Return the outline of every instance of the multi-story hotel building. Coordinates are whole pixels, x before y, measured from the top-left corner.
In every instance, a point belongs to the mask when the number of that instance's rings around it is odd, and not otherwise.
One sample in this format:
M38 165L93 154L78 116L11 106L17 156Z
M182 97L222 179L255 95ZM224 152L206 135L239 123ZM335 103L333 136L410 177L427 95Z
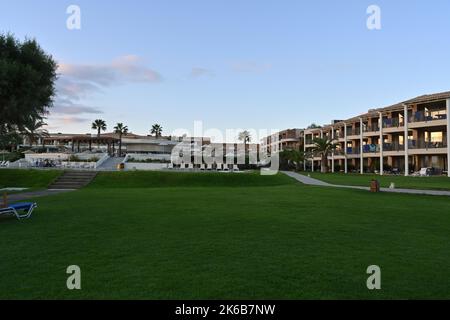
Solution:
M303 150L303 143L304 139L303 135L305 130L299 129L288 129L276 133L265 138L261 140L261 150L266 153L270 154L272 151L276 150L280 151L287 150Z
M305 170L314 170L321 166L321 159L311 152L314 148L313 139L317 137L327 137L336 141L338 147L328 158L328 166L332 172L374 172L382 174L388 172L401 172L407 175L422 168L431 167L435 169L437 174L442 173L449 175L450 157L450 148L448 142L450 138L450 109L450 92L420 96L388 107L370 110L366 113L343 121L335 121L331 124L318 128L304 130L304 151L312 156L305 163Z

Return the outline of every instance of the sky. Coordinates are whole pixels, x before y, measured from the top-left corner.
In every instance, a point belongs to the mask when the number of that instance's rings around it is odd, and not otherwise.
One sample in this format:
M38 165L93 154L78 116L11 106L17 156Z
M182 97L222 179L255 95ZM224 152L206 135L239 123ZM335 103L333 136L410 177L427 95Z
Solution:
M243 129L268 130L305 127L312 123L326 124L335 119L344 119L363 113L369 109L390 105L419 95L450 90L450 0L407 0L386 1L344 0L340 1L322 0L307 1L295 0L136 0L121 1L100 0L0 0L0 33L10 32L20 39L33 38L58 61L57 97L47 121L49 132L89 133L93 119L105 119L110 130L117 122L123 122L133 133L147 134L154 123L161 124L166 135L183 128L192 131L195 121L202 121L203 129ZM67 29L67 7L77 5L81 11L81 30ZM377 5L381 11L381 30L367 29L367 7Z

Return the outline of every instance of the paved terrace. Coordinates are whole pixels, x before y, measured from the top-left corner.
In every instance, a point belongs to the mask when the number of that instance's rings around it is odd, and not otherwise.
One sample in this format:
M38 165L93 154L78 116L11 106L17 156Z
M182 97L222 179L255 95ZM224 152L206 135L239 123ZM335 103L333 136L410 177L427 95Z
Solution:
M293 172L287 171L283 171L281 172L291 177L304 184L317 186L328 187L344 188L364 190L370 191L370 187L353 186L345 185L336 185L327 183L320 180L316 179ZM430 190L408 189L394 188L396 189L384 188L379 189L383 192L399 193L412 194L430 195L437 196L450 196L450 191Z

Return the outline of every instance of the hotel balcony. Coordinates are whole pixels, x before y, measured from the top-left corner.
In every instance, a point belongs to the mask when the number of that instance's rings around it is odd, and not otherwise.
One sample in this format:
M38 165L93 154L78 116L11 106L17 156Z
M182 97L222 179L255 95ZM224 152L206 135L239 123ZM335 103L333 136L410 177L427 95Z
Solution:
M447 147L448 145L446 140L441 141L437 142L434 142L422 140L409 140L408 143L408 150L409 148L408 154L414 155L415 154L447 154Z
M429 127L434 126L446 126L447 122L447 117L446 110L439 110L432 113L426 113L422 111L418 111L409 117L409 128Z

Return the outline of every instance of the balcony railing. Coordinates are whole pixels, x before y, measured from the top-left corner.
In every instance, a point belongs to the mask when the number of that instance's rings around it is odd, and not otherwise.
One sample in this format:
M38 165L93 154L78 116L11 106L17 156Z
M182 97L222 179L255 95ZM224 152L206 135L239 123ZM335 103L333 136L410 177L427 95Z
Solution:
M404 151L405 149L404 145L403 144L395 143L384 143L383 146L383 151Z
M368 145L363 145L363 153L376 153L380 152L380 145L376 144L366 144Z
M408 147L411 149L432 149L445 148L447 147L447 143L446 141L434 142L422 140L409 140L408 143Z
M380 131L379 125L370 125L372 126L368 126L364 127L364 132L376 132Z
M350 155L358 155L362 152L360 152L360 148L359 147L355 148L351 147L348 147L347 150L347 154Z
M428 122L432 121L443 120L447 119L447 115L448 114L444 113L433 115L427 114L426 112L422 111L418 111L408 118L410 123L419 122Z
M401 120L398 118L390 118L388 119L383 119L383 128L392 128L401 127L404 125L403 120Z
M361 131L360 132L360 128L357 128L353 129L347 129L347 136L349 136L360 135Z

